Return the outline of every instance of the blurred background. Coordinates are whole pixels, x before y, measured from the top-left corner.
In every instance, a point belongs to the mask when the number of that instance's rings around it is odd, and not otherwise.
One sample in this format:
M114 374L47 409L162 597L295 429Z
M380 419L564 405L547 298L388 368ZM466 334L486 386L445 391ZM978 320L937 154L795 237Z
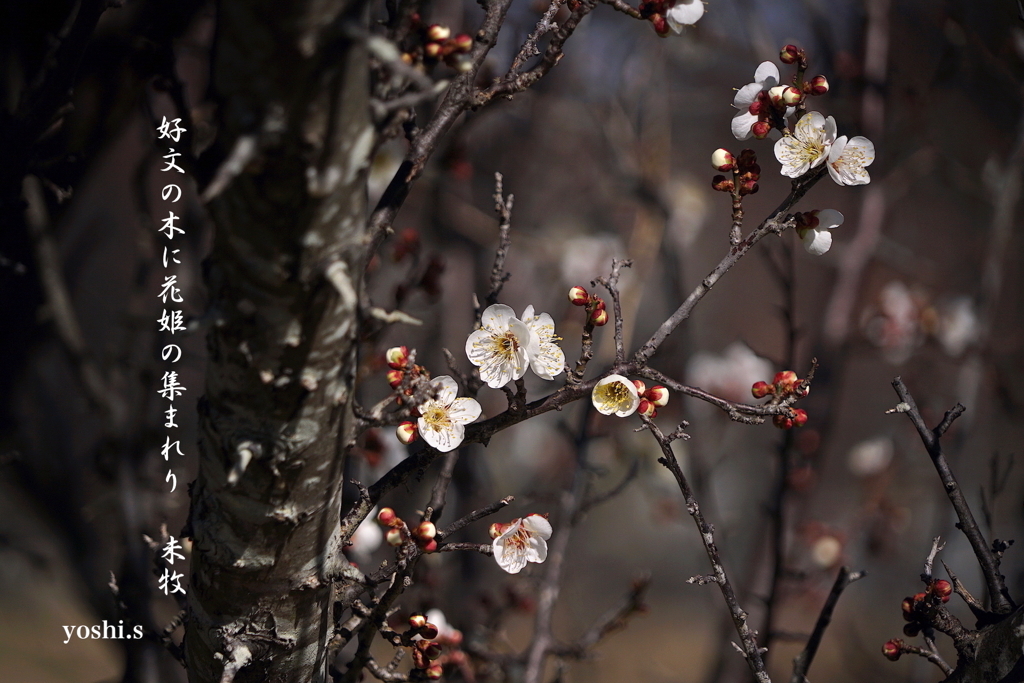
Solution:
M1010 2L710 0L704 19L681 35L660 40L650 26L600 5L577 29L558 68L531 90L464 117L437 151L371 268L367 283L375 305L405 310L425 322L422 327L396 326L366 342L359 400L366 406L388 395L380 353L404 343L435 376L447 373L443 347L468 371L463 349L473 323L474 297L484 297L497 240L493 174L516 196L504 304L551 313L569 363L578 358L583 312L566 301L567 289L608 273L612 258L633 258L621 281L627 352L641 344L728 251L730 199L711 189L711 151L755 149L762 169L760 192L745 199L746 232L771 212L789 191L768 141L736 142L729 130L733 93L788 42L808 50L811 75L825 74L832 89L808 106L836 118L840 134L870 137L877 153L870 186L840 187L825 177L798 208L836 208L846 216L827 255L810 257L791 233L767 238L722 279L651 360L662 373L732 400L750 400L749 385L789 368L804 376L817 357L807 426L790 432L735 424L713 406L674 396L657 420L667 432L685 418L691 438L675 444L754 628L760 630L773 679L786 680L841 565L868 572L843 595L809 677L813 681L937 681L942 672L921 658L883 659L880 645L901 632L900 600L922 589L918 576L935 535L948 541L940 556L977 596L984 592L979 570L926 454L906 417L884 413L898 402L889 382L900 374L933 426L958 400L968 408L942 443L987 538L1021 538L1024 370L1019 202L1023 136L1024 22ZM160 253L155 239L162 181L153 123L187 102L200 139L213 133L206 72L216 23L212 4L138 1L103 13L77 73L72 114L38 146L19 202L3 204L0 256L2 427L0 434L0 680L26 683L185 680L179 666L154 643L65 639L63 626L131 618L159 631L178 610L157 588L145 536L179 535L189 506L185 484L195 476L195 401L202 395L207 314L200 273L211 230L194 190L181 204L186 235L179 272L190 322L181 374L179 488L166 492L159 378ZM635 577L650 573L649 609L561 673L566 680L702 683L749 680L720 593L685 581L709 570L700 540L650 435L634 432L640 420L603 417L576 405L498 434L488 446L463 449L443 523L509 494L517 501L497 522L532 512L550 512L557 534L570 526L557 515L581 455L592 493L626 484L619 494L588 512L572 530L553 632L570 643L627 593ZM439 608L469 637L500 651L520 651L528 643L541 564L511 578L485 557L448 553L428 558L405 609ZM1 23L5 118L34 77L74 3L5 3ZM368 484L406 454L388 430L363 435L349 474ZM516 1L489 64L492 77L502 72L546 5ZM426 19L472 33L482 13L476 3L444 0L427 5ZM380 195L406 150L401 138L381 147L369 179L371 200ZM420 485L384 501L406 516L425 506L435 470ZM1024 560L1012 547L1002 563L1012 596L1024 597ZM610 327L599 330L589 378L609 367L613 353ZM388 556L371 535L352 555L367 567ZM504 394L484 388L478 397L487 416L503 410ZM560 386L530 377L531 400ZM462 532L460 540L488 541L482 522ZM952 664L956 655L940 635L939 648ZM970 612L954 599L953 610L968 624Z

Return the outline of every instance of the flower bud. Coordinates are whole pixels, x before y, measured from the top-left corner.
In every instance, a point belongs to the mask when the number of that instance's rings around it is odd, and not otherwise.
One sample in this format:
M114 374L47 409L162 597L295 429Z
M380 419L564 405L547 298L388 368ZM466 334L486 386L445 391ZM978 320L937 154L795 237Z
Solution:
M952 585L946 580L939 579L932 582L930 590L933 594L943 599L946 601L952 593Z
M385 356L388 366L395 370L401 370L405 368L408 360L409 352L406 346L391 347L386 351Z
M800 103L804 98L804 94L798 88L791 86L787 86L783 92L781 97L781 101L788 106L794 106Z
M793 422L794 426L801 427L805 425L807 421L808 417L806 412L802 409L794 409L794 413Z
M438 547L437 540L433 539L426 543L420 543L420 546L424 553L428 553L435 552Z
M907 622L913 622L913 598L903 598L903 601L900 605L900 609L903 610L903 620Z
M403 536L401 528L397 527L391 527L386 534L386 542L390 545L396 547L402 545L403 541Z
M921 632L921 627L919 623L915 622L911 622L904 625L903 632L906 636L911 637L915 637Z
M787 430L792 428L794 424L792 419L785 415L780 414L773 416L773 424L778 428Z
M386 376L389 386L394 389L400 386L404 377L404 373L402 370L394 369L387 372Z
M425 676L429 679L433 680L437 680L441 678L443 674L443 667L438 663L432 663L429 667L425 669Z
M748 148L741 150L737 163L740 170L745 171L757 164L757 156L755 150Z
M418 630L422 629L427 622L426 617L422 614L415 614L410 616L408 622L411 629Z
M823 95L829 91L829 85L827 79L822 75L817 75L808 82L808 88L809 94L817 96L818 95Z
M638 413L647 417L652 418L656 416L656 406L649 400L645 398L641 398L638 407Z
M646 392L647 397L655 406L660 407L667 405L670 395L669 390L665 387L657 384Z
M787 370L778 372L773 379L773 383L777 389L781 389L783 391L791 391L798 378L795 372Z
M424 47L424 54L429 58L436 58L441 55L442 47L440 43L434 42L427 42Z
M768 91L768 95L771 103L777 107L780 107L785 104L783 100L784 93L789 86L781 85L772 87Z
M751 390L753 397L758 399L774 393L774 387L771 385L763 381L759 381L752 384Z
M435 642L430 642L424 649L424 654L426 655L427 659L432 661L438 659L442 653L442 646ZM436 626L435 629L435 638L436 636ZM429 623L428 626L432 626Z
M752 134L755 139L764 139L770 131L772 127L767 121L758 121L752 124L751 129Z
M586 289L580 286L574 286L569 290L568 297L571 304L577 306L583 306L588 304L590 300L590 296Z
M638 395L643 395L646 391L646 385L642 380L634 379L632 381L637 390Z
M594 295L591 300L592 301L594 310L604 310L606 307L605 301L601 298Z
M607 311L603 309L596 309L591 313L590 318L591 323L595 326L603 326L609 322L609 316Z
M729 171L733 169L736 161L734 156L727 150L723 148L719 148L712 153L712 166L719 171Z
M436 526L431 522L425 520L418 525L413 532L413 534L418 540L427 541L433 540L437 533Z
M780 60L785 64L794 64L801 58L802 50L796 46L790 44L783 47L780 53Z
M671 32L670 26L665 18L660 14L654 13L649 18L657 35L661 37L667 37Z
M913 596L913 599L915 606L925 600L928 595L924 592L919 592Z
M489 528L489 536L493 539L495 539L502 535L507 529L508 524L497 523L493 523Z
M756 179L748 178L740 182L739 193L742 197L750 194L754 194L758 191L759 187Z
M734 190L735 186L734 180L721 175L715 175L712 180L712 186L714 190L725 192L731 192Z
M397 515L393 509L389 507L385 507L380 510L377 516L377 521L384 526L392 526L398 519Z
M798 398L803 398L809 395L810 385L807 380L800 380L795 383L793 390L793 392Z
M467 34L463 33L455 36L453 43L457 52L466 53L470 51L473 45L473 38Z
M891 639L884 644L882 650L883 655L888 659L892 661L895 661L899 659L902 653L903 640L898 639Z
M437 24L434 24L428 27L426 34L429 41L439 42L447 40L451 35L451 31L448 27Z
M427 622L420 630L420 635L426 640L431 640L437 637L438 633L438 629L437 626L429 622Z
M409 421L405 421L396 428L396 435L400 442L406 445L410 444L417 438L418 432L416 423Z

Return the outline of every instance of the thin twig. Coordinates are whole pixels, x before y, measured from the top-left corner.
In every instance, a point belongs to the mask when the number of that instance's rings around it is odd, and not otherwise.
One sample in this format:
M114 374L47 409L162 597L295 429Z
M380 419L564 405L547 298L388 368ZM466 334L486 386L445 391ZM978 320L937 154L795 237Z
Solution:
M464 517L457 520L443 530L438 531L435 537L439 542L472 523L491 515L507 506L514 501L514 496L508 496L496 502L472 512Z
M705 519L668 440L655 423L644 416L640 417L658 442L663 454L659 462L668 468L676 480L685 502L687 511L696 524L715 576L742 644L741 650L753 675L759 683L770 683L770 679L764 665L761 650L756 643L756 633L750 629L747 623L747 613L740 607L734 590L728 579L713 535L714 529Z
M807 673L813 661L825 631L830 624L834 610L843 591L852 583L864 577L867 573L862 571L855 572L844 566L840 570L835 582L823 606L813 631L804 649L794 660L794 668L790 683L805 683Z
M614 325L615 361L616 366L621 365L625 359L625 355L623 335L623 324L621 303L618 283L621 267L632 267L632 259L613 259L611 272L608 278L599 277L594 282L601 285L608 291L613 303Z
M510 278L510 274L505 269L505 262L511 243L510 235L511 221L511 213L515 196L509 193L506 197L503 193L503 174L495 172L495 190L493 196L495 203L495 210L499 218L499 241L490 277L490 287L485 300L488 306L496 304L504 284ZM476 316L478 320L481 312L477 310Z
M933 540L930 552L927 556L924 565L924 570L921 577L923 582L927 584L931 583L933 576L933 565L936 555L945 547L945 543L940 543L941 537L937 536Z
M993 611L999 614L1009 614L1014 608L1014 602L1010 597L999 569L999 561L987 543L945 458L937 430L933 431L927 427L912 396L900 377L896 377L892 384L901 401L909 406L906 413L916 429L935 467L959 520L958 526L968 539L982 569L991 596ZM955 408L947 412L940 426L946 428L964 409L958 404Z

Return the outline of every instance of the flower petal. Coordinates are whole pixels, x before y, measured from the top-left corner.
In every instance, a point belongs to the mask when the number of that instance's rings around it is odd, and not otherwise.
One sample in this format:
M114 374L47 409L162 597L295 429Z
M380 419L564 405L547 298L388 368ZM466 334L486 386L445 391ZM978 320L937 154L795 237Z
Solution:
M549 539L553 533L553 529L548 519L541 515L537 514L530 514L521 520L522 526L532 534L538 536L543 539Z
M469 336L466 343L466 353L469 360L476 366L483 366L488 362L492 356L492 345L490 341L493 335L485 329L473 331Z
M548 550L546 541L542 538L533 535L528 542L528 546L524 553L526 560L530 562L541 563L546 560Z
M482 411L480 404L474 399L465 397L463 398L457 398L450 404L448 415L452 422L456 424L468 424L476 420L480 415Z
M754 79L760 86L763 91L780 84L780 72L776 64L770 61L760 63L755 72Z
M816 216L819 221L819 229L825 229L830 230L843 224L844 220L844 215L839 211L832 209L825 209L817 211Z
M485 309L481 316L481 324L484 329L503 332L508 329L509 320L514 319L515 316L514 311L511 307L501 304L495 304Z
M458 393L458 383L450 376L440 376L435 378L431 381L431 385L436 391L437 401L445 406L450 405L455 399Z
M748 140L752 135L752 125L758 121L758 117L751 114L745 110L736 114L731 121L731 129L734 136L739 140Z
M831 246L833 239L831 233L827 230L808 229L804 234L802 241L806 250L813 255L819 256L827 252Z
M756 100L758 95L763 89L759 83L750 83L740 88L734 97L733 105L742 111L747 111L750 105Z
M699 0L678 0L678 2L665 13L665 17L671 27L676 33L680 33L684 26L695 24L705 13L705 5Z

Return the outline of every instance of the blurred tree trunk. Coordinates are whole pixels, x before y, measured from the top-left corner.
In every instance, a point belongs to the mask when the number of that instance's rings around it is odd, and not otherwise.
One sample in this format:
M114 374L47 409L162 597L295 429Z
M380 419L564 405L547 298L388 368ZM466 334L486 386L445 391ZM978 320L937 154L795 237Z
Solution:
M242 159L245 165L207 205L215 223L215 241L206 274L211 310L206 396L200 406L200 471L192 492L191 531L194 540L186 647L190 681L300 681L317 683L326 679L331 587L342 554L339 523L343 445L352 433L351 395L355 375L358 298L367 249L365 171L374 136L368 108L368 61L362 45L345 37L345 26L366 24L365 4L358 0L307 0L284 3L265 0L224 0L219 7L213 72L219 115L216 157Z

